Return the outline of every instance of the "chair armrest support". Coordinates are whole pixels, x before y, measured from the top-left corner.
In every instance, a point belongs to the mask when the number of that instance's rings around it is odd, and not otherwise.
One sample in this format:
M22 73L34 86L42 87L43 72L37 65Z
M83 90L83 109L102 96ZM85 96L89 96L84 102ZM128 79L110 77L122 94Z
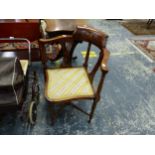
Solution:
M109 70L107 64L109 59L110 53L107 49L104 49L103 52L104 52L103 57L101 64L101 71L102 71L100 80L97 88L96 95L96 100L99 101L100 99L100 93L103 87L104 83L104 81L105 77Z
M110 56L110 52L105 48L103 51L103 58L101 64L101 70L107 72L108 72L109 69L108 68L107 64Z

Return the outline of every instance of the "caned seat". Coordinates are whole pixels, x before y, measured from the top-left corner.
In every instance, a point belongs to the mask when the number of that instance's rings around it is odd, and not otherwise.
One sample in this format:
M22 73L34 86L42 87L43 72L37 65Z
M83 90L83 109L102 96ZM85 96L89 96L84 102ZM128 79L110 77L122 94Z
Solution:
M51 101L57 102L68 100L80 98L94 98L94 91L93 89L87 73L84 67L81 67L77 68L73 68L55 69L52 70L48 69L46 70L47 80L46 86L45 89L45 95L48 100Z
M73 35L60 35L60 36L48 39L40 39L39 41L40 53L43 66L44 77L45 81L44 91L45 93L45 97L49 104L51 108L52 118L52 123L54 123L55 118L65 105L71 105L75 108L79 110L89 116L89 124L93 117L97 104L100 99L100 95L106 74L108 73L108 69L107 64L109 57L109 52L106 48L107 35L101 31L88 27L77 26L77 27ZM56 44L60 44L62 48L63 54L63 60L62 64L60 68L52 68L49 64L49 58L46 49L47 45L53 45ZM89 45L83 50L86 51L84 59L84 63L77 66L77 64L72 65L72 56L74 51L76 51L76 45L83 43L84 42ZM76 99L76 101L84 100L93 100L92 104L91 109L89 113L73 103ZM89 65L89 61L91 46L94 46L98 49L95 51L99 53L95 63L90 70ZM93 89L93 83L95 75L98 70L101 72L99 81L96 89ZM55 109L55 105L62 106L58 109ZM67 48L67 44L71 44L71 48ZM81 102L84 104L86 102Z

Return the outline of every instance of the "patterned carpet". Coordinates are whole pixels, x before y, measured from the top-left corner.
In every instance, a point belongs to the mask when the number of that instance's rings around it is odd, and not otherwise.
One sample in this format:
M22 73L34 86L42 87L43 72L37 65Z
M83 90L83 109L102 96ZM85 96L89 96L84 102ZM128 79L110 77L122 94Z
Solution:
M94 118L91 124L87 123L88 118L80 112L75 109L71 107L66 107L62 113L59 116L54 126L51 126L50 121L50 115L48 111L48 105L45 100L43 91L44 85L41 63L33 63L33 69L35 69L39 75L39 82L41 91L40 98L40 103L38 107L38 117L37 124L32 128L25 126L25 122L21 122L19 118L9 114L9 115L4 118L0 120L0 134L18 134L49 135L96 135L112 135L117 134L121 135L142 134L155 134L155 93L154 89L155 87L155 73L151 70L155 67L155 62L151 63L135 48L126 40L135 36L125 28L117 21L104 20L100 20L96 19L87 21L93 26L103 31L109 35L108 46L107 46L111 53L109 64L110 71L107 76L105 82L103 92L102 90L101 100L97 107ZM84 59L80 51L83 51L84 43L82 47L77 47L75 55L79 56L75 63L79 63ZM82 108L89 109L90 107L90 102L83 102L78 104L84 107ZM95 61L95 58L92 58L90 65ZM98 74L95 78L96 82L98 79ZM96 51L95 47L92 51Z
M120 22L122 26L123 26L129 30L131 32L136 35L155 35L155 24L154 20L148 29L147 21L149 20L124 20Z
M143 53L151 59L151 60L155 60L155 38L153 37L137 37L139 38L134 37L133 39L130 39L131 43L137 47L137 49L138 47L140 51L145 52Z

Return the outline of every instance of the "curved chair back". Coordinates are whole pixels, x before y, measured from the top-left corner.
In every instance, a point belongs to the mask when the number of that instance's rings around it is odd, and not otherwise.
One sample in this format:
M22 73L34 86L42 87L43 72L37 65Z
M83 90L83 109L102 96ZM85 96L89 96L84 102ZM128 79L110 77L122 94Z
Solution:
M91 46L94 45L99 49L99 56L97 61L92 70L89 74L91 81L92 81L97 70L101 63L104 52L104 48L105 49L108 36L104 33L101 31L97 30L93 28L82 26L77 26L76 30L73 35L73 38L74 42L80 43L84 41L89 43L87 48L86 55L83 66L87 69L88 65L89 58Z

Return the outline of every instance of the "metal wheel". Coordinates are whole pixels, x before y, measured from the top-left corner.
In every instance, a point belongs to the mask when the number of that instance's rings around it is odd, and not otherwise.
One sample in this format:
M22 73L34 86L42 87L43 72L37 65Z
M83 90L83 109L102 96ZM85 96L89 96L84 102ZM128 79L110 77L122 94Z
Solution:
M37 106L35 101L31 101L28 113L28 119L30 124L33 125L35 124L37 117Z

